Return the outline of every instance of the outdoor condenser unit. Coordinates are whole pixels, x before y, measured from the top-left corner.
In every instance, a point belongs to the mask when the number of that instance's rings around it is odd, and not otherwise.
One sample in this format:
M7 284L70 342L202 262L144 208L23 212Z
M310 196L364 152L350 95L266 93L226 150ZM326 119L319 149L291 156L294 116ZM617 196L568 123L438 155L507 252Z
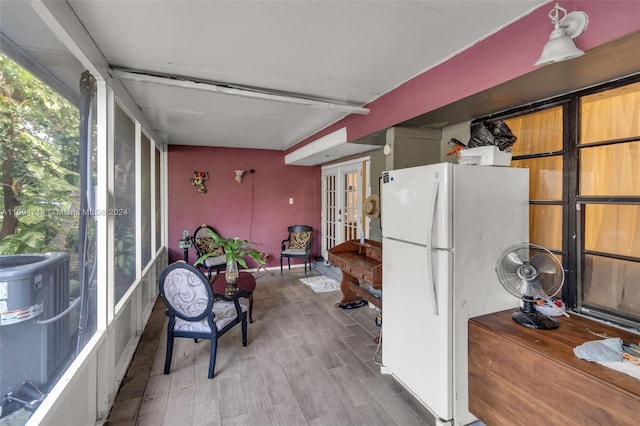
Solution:
M75 347L72 340L78 329L77 315L66 315L70 313L69 254L63 252L21 255L0 255L0 398L10 393L18 392L22 383L27 382L43 393L49 392L53 380L57 381L61 369L71 356L71 352Z

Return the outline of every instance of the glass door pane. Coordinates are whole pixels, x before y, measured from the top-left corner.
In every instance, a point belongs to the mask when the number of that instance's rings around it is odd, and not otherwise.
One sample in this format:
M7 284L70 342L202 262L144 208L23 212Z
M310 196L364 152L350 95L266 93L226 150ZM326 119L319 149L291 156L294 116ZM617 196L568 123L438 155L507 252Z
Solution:
M627 85L582 97L580 101L581 120L580 125L580 144L636 137L640 135L640 91L640 82Z
M529 191L530 207L530 224L529 241L557 252L567 250L563 247L562 230L564 225L563 210L564 197L563 190L564 169L563 158L563 138L564 128L563 123L564 105L553 107L505 120L507 124L518 139L512 148L514 158L511 167L526 168L530 170L530 187Z
M516 142L512 147L513 156L522 156L543 153L561 151L563 148L563 107L560 106L548 109L505 120L505 122L518 138Z
M343 189L342 221L344 228L344 237L343 241L346 241L358 238L358 232L360 220L359 214L360 206L359 176L360 174L358 170L351 170L342 173Z
M323 175L323 206L322 219L323 217L322 233L323 237L321 251L322 249L322 255L326 260L328 256L327 250L336 245L337 211L337 189L336 185L337 175L335 172Z

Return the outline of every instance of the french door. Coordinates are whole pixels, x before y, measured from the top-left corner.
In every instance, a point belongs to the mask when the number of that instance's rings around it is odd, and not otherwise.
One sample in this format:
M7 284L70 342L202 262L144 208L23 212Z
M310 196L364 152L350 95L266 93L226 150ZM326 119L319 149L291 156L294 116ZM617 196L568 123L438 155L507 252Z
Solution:
M336 165L327 166L322 168L322 190L323 194L322 207L322 256L327 259L329 249L345 241L359 238L360 233L364 231L361 207L366 189L366 178L363 174L363 165L369 160L368 159L359 159Z

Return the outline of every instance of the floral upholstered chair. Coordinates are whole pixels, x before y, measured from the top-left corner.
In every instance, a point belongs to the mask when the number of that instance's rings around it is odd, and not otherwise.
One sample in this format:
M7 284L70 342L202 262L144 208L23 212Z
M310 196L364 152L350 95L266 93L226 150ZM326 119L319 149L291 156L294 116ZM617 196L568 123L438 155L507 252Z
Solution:
M226 259L224 250L220 245L216 244L215 240L208 231L214 231L212 227L202 223L197 229L193 236L193 244L196 250L198 258L206 254L213 254L213 256L207 258L203 261L194 265L196 268L204 268L208 273L208 278L211 282L212 271L215 269L217 275L226 265Z
M282 241L280 258L281 272L281 276L283 273L283 259L287 258L289 271L291 269L290 264L290 258L299 258L304 259L305 271L305 277L307 274L307 263L309 263L309 270L311 266L310 261L310 248L312 237L313 228L311 226L301 225L296 225L288 227L289 237Z
M213 378L215 369L217 346L217 339L237 324L241 324L242 330L242 343L245 347L247 343L247 307L239 302L239 297L248 297L245 289L240 289L232 296L227 297L221 294L214 294L212 287L205 276L195 267L180 261L170 265L162 272L159 282L160 295L167 308L166 314L169 318L167 329L167 345L165 361L164 374L169 374L171 365L174 337L193 338L197 343L199 339L206 339L211 341L210 357L208 374L208 378Z

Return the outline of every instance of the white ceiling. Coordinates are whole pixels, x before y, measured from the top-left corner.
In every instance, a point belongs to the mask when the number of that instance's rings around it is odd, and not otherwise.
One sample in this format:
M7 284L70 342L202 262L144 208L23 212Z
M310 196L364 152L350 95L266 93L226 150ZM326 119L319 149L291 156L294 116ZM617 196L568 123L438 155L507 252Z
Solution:
M415 76L484 38L546 2L542 0L385 1L125 1L68 0L68 4L106 60L114 69L180 77L189 80L277 93L342 105L361 107ZM125 78L120 79L164 143L172 144L285 150L349 114L332 107L314 106L259 99ZM29 2L2 0L0 18L3 51L8 45L41 63L72 91L77 91L78 64L63 46L35 21Z

